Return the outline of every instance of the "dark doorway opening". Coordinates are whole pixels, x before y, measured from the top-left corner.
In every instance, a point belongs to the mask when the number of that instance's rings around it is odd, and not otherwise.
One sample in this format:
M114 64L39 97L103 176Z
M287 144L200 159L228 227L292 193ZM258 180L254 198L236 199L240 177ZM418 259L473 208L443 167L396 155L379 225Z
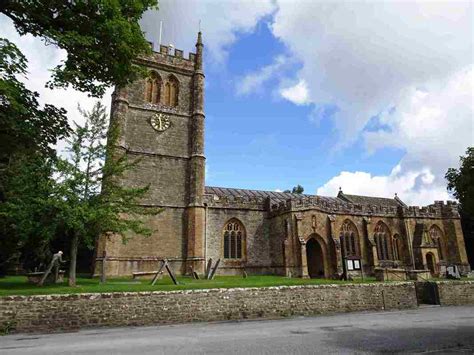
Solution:
M308 273L311 278L325 278L324 269L324 257L321 245L316 239L312 238L306 243L307 262L308 268Z
M435 266L434 257L432 253L427 253L426 256L426 260L428 269L430 272L432 276L434 276L436 272Z

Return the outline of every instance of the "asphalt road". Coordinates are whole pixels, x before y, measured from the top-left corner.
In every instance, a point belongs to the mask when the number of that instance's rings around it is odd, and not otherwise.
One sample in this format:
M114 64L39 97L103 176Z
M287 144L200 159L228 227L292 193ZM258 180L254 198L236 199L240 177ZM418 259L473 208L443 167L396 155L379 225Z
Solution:
M0 337L0 353L11 354L185 354L193 353L208 354L282 354L333 353L337 354L354 353L427 353L431 354L462 353L474 354L474 306L466 307L431 307L405 311L369 313L354 313L315 317L306 317L278 320L252 321L217 323L199 323L184 325L85 330L74 333L31 335L12 335Z

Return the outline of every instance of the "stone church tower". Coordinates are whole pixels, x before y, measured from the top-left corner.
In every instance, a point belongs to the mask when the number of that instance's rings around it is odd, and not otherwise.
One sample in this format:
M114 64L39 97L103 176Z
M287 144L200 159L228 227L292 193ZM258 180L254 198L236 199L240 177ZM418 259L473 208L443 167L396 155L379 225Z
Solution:
M109 236L100 238L96 255L101 255L105 249L108 257L108 274L128 274L136 270L155 270L158 259L167 258L173 261L173 268L180 273L187 273L192 266L198 272L203 272L204 260L204 207L203 202L205 178L204 135L204 92L203 47L201 32L199 33L196 45L196 54L190 53L188 58L183 58L183 51L165 46L160 46L159 52L153 52L150 56L140 58L138 62L149 70L149 77L138 81L124 88L117 88L112 97L111 120L117 120L120 127L119 147L133 160L138 159L138 165L126 173L123 184L133 187L151 186L143 204L148 207L162 207L164 211L155 216L147 217L146 223L153 231L152 237L147 238L136 236L130 239L125 246L119 238Z

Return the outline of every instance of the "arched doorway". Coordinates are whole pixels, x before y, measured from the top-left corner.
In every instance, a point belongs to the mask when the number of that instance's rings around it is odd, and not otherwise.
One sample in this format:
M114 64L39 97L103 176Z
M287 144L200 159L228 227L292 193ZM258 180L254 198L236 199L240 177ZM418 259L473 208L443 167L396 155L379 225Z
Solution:
M312 238L307 241L306 246L308 272L309 278L325 278L324 267L324 256L322 248L320 243L316 239Z
M426 256L426 260L428 269L430 272L432 276L434 276L436 272L435 268L435 264L434 255L431 253L427 253Z

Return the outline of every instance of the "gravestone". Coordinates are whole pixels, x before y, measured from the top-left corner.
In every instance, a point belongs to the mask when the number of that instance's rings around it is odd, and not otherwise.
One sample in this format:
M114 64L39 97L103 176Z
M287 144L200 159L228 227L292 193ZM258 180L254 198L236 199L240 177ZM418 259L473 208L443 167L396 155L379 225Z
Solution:
M458 267L455 265L451 265L446 268L446 277L449 279L454 279L458 280L461 278Z

